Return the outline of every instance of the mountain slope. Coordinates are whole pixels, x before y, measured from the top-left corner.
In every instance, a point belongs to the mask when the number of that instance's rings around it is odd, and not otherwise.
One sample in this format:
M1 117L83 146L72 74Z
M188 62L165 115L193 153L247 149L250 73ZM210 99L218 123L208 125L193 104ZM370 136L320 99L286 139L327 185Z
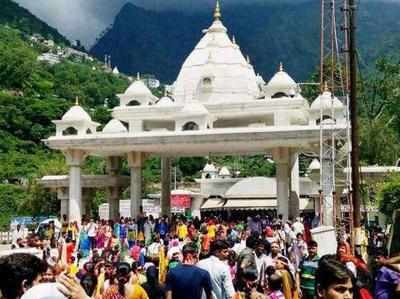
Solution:
M314 71L319 59L319 1L274 4L268 1L261 4L229 6L223 9L223 21L229 30L230 35L234 34L244 54L249 55L257 71L267 78L275 72L280 61L284 62L286 69L298 80L305 80ZM201 30L208 27L212 21L211 12L188 15L172 11L154 12L130 4L126 4L117 16L112 27L97 43L90 51L100 59L107 54L111 55L113 63L123 71L129 73L140 72L153 73L162 80L172 82L176 77L180 67L201 36ZM362 62L372 66L377 56L394 53L400 44L399 14L400 3L363 2L359 7L358 41Z
M36 33L40 34L46 38L52 39L58 43L69 44L68 40L63 36L55 29L51 27L42 21L32 14L26 9L20 6L14 2L10 0L0 0L0 24L7 25L11 27L15 28L27 34L31 34Z

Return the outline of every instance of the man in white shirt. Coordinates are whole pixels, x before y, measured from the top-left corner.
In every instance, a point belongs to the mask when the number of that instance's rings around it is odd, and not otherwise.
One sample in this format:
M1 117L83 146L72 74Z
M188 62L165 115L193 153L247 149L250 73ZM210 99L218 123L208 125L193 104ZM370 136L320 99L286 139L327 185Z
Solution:
M87 225L86 228L88 236L90 243L90 247L92 250L96 247L96 243L95 239L97 232L97 225L94 221L94 219L90 219L90 221Z
M25 230L19 223L16 228L13 230L12 235L12 245L18 248L19 246L17 241L25 238Z
M305 230L303 223L301 221L300 217L297 217L295 222L293 223L292 228L295 235L296 237L299 233L304 234L304 230Z
M269 265L270 266L274 266L274 262L271 256L269 256L265 254L267 245L269 250L269 245L268 241L257 240L255 247L254 254L255 252L255 260L257 268L258 276L258 283L260 287L267 287L267 283L266 278L267 278L266 271ZM267 242L268 244L264 243Z
M224 240L216 240L211 244L210 248L211 256L198 262L197 266L209 272L211 278L212 288L212 294L214 299L231 299L234 297L235 293L234 287L232 281L229 268L225 261L227 261L229 253L229 243Z

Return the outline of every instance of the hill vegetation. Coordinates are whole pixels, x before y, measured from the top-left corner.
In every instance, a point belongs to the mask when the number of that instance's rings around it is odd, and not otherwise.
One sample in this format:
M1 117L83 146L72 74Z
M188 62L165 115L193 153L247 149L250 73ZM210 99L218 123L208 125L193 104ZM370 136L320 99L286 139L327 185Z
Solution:
M55 127L51 121L59 118L73 105L74 97L79 96L81 104L89 111L93 119L104 124L111 118L109 109L117 104L116 93L121 92L129 85L127 79L105 72L101 64L89 61L76 62L68 58L55 65L40 62L36 59L41 52L41 47L33 46L25 39L25 35L14 29L0 25L0 180L1 184L0 189L0 225L7 223L11 215L21 213L44 214L53 213L57 201L49 200L49 194L43 192L37 185L37 179L46 174L64 174L68 172L61 154L48 149L42 144L41 140L48 137L55 132ZM7 194L16 192L23 199L10 205ZM86 170L90 172L98 170L95 162L89 160ZM108 106L104 107L105 99L108 99Z
M69 41L56 30L30 13L27 9L23 8L13 1L9 0L0 0L0 24L5 25L17 29L25 34L30 35L35 34L40 34L47 39L51 39L60 44L68 45Z

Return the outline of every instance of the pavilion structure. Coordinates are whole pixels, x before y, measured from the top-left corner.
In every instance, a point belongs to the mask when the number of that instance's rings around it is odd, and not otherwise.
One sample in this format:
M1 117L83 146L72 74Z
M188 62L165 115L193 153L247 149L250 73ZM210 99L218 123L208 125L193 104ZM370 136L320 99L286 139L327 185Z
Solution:
M340 132L345 128L343 113L345 107L339 101L335 107L336 115L332 122L331 103L332 97L328 89L310 106L307 100L302 96L300 87L285 71L281 63L278 71L266 84L261 76L256 74L249 58L244 56L234 37L228 37L227 29L222 22L220 7L217 1L213 22L183 64L176 80L173 84L169 94L159 99L151 93L139 76L123 94L119 94L120 104L112 110L112 119L101 132L96 130L99 124L92 121L88 113L77 103L60 120L56 121L56 134L43 142L51 148L62 151L70 168L69 175L69 193L68 214L70 220L80 220L82 213L82 185L81 166L87 156L100 156L107 160L110 174L118 175L121 161L126 158L130 171L130 185L131 215L137 215L140 207L143 162L150 156L162 156L162 194L161 205L163 214L170 214L170 168L169 158L183 156L203 156L233 154L270 154L276 163L278 212L286 217L296 214L298 210L299 178L299 154L303 151L318 151L320 140L320 120L331 119L331 129ZM119 205L117 200L109 200L110 205ZM328 209L326 225L331 223ZM323 206L329 207L330 203Z

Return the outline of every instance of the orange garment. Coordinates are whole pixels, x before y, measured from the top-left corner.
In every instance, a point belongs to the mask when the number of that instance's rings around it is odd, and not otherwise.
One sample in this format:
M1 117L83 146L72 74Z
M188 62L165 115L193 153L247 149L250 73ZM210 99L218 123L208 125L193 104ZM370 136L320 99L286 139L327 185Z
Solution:
M201 236L201 248L202 252L208 252L210 248L210 242L211 244L210 240L211 241L209 236L207 235L209 234L205 234Z

